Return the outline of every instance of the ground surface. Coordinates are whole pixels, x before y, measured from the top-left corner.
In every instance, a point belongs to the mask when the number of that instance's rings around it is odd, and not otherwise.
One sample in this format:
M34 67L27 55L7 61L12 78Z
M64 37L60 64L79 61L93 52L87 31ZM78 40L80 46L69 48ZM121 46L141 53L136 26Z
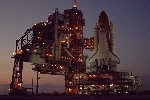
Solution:
M50 96L52 97L48 96L39 96L27 97L23 97L19 96L21 97L16 96L18 97L10 96L0 96L0 100L150 100L150 95L121 95L123 96L119 96L115 97L117 96L109 97L102 97L98 96L100 97L92 96Z

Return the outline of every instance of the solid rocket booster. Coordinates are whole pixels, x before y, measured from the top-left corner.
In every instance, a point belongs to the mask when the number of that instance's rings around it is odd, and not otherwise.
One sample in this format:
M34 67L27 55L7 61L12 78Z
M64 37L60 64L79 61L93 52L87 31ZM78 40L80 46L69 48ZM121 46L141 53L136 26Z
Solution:
M99 42L98 35L99 37L98 33L98 29L99 31L98 27L97 22L94 28L94 53L96 53L98 49L98 40Z
M115 50L115 46L114 35L114 27L112 22L110 22L110 38L111 48L111 52L115 54L116 54Z

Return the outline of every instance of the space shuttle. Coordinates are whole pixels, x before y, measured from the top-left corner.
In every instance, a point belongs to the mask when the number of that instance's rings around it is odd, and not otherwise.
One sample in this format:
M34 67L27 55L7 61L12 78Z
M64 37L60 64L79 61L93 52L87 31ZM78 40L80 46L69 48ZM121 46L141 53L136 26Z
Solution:
M119 58L116 56L115 49L114 35L113 30L113 24L111 21L109 25L109 22L108 17L106 13L103 11L102 11L99 17L98 24L95 25L94 32L94 55L89 59L89 63L91 68L91 71L106 70L117 71L117 64L121 63L120 62Z

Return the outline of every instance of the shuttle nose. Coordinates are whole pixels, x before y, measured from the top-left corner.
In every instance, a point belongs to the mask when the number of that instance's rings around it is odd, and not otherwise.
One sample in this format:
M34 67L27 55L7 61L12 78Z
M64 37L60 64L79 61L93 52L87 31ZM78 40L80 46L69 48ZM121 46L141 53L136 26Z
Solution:
M102 11L100 14L98 22L98 24L100 28L103 27L108 29L109 27L109 22L107 14L104 12L106 11Z

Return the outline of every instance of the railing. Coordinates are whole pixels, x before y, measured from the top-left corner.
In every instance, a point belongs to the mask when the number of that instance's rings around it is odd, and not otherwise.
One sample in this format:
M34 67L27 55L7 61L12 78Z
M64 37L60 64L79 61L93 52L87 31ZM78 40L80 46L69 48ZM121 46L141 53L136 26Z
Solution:
M33 34L31 31L32 31L32 28L28 29L27 30L22 37L18 40L16 40L16 53L19 49L20 51L24 46L28 44L29 45L31 45L32 44Z

